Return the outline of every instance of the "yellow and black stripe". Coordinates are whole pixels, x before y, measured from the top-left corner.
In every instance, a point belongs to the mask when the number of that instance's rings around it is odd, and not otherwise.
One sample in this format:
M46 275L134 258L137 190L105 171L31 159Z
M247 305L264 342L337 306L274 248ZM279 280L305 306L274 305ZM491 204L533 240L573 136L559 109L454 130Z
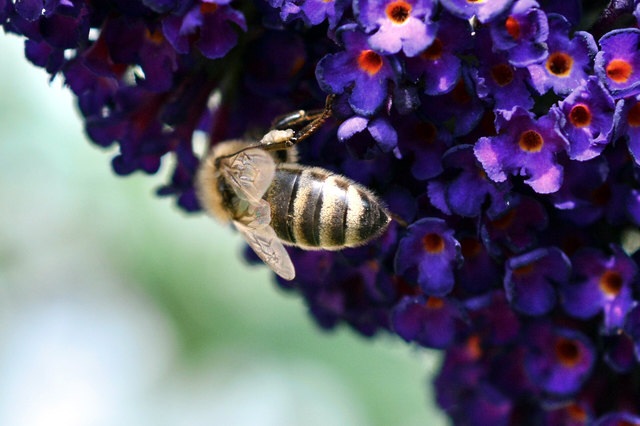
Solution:
M334 250L361 245L383 232L390 220L389 213L373 194L362 186L342 176L321 168L308 167L292 163L280 163L277 167L275 177L271 186L264 197L271 206L271 225L280 239L285 243L305 248Z

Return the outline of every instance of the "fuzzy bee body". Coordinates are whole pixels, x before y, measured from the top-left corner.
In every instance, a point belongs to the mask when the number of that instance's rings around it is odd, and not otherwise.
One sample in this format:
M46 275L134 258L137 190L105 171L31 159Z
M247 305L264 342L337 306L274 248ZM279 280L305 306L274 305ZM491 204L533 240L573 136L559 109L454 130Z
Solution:
M369 190L345 177L317 167L309 167L292 163L277 164L275 177L264 197L271 207L271 225L278 236L284 243L308 249L338 250L347 247L359 246L376 237L385 229L390 219L387 211Z
M310 250L334 250L362 245L381 234L388 226L390 215L386 208L368 189L345 177L322 168L299 165L294 144L311 134L330 114L330 97L324 111L310 116L302 110L279 121L289 126L301 121L310 123L298 131L275 129L266 134L260 142L235 140L218 143L201 163L196 180L197 194L203 206L210 214L223 223L232 222L258 256L279 275L288 280L295 278L295 270L283 243Z

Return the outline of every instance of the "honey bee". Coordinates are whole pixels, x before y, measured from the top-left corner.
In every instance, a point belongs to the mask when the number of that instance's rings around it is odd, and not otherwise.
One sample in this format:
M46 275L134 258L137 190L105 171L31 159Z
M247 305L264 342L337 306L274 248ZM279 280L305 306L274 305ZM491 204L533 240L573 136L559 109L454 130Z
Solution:
M248 140L231 140L218 143L202 161L196 176L196 188L199 199L206 210L222 223L232 222L258 256L276 273L284 279L291 280L295 277L295 269L283 244L310 250L335 250L362 245L381 234L388 226L391 216L384 204L367 188L343 176L322 168L298 164L295 145L315 132L331 114L332 99L330 95L323 110L311 112L298 111L276 120L272 128L260 141Z

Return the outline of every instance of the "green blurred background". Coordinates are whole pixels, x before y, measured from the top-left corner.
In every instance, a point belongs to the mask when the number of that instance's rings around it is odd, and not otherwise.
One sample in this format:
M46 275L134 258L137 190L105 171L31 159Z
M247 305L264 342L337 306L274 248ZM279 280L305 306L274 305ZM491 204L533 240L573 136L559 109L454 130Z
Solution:
M375 425L436 425L447 424L434 405L430 379L440 363L436 353L416 348L388 335L365 340L344 326L328 333L315 326L299 296L279 291L266 267L245 265L240 254L244 246L239 235L202 215L188 215L176 209L170 200L154 197L153 190L165 180L166 164L157 176L116 177L110 169L111 154L88 143L71 94L62 87L60 76L49 85L46 73L24 60L22 39L4 34L0 38L0 314L0 425L9 425Z

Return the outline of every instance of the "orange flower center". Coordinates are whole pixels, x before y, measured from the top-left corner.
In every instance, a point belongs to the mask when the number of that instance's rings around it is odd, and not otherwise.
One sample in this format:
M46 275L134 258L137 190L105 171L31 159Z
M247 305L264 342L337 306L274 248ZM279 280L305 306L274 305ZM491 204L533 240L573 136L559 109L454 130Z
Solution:
M518 276L527 275L531 273L534 269L535 262L530 264L517 268L513 270L513 274Z
M555 343L555 350L556 356L560 363L568 367L574 367L580 360L580 349L577 343L573 340L568 339L563 337L559 337Z
M427 308L432 309L440 309L444 305L444 301L442 298L430 296L427 300L426 305Z
M443 49L443 45L440 39L436 38L432 43L421 55L421 57L427 60L437 60L441 58Z
M159 44L163 43L164 39L163 32L159 29L154 30L156 31L150 32L148 28L146 30L146 38L155 44Z
M501 217L491 222L494 227L498 229L503 230L507 229L512 223L516 215L516 211L517 210L513 209Z
M546 65L547 70L552 74L558 77L565 77L569 75L571 71L573 63L573 58L569 55L565 53L561 52L556 52L551 54L547 60Z
M498 85L502 87L507 85L513 81L514 75L512 68L506 64L499 64L492 67L491 71L491 75L494 80Z
M200 8L201 15L202 14L209 14L213 13L217 10L218 6L218 4L214 3L201 3Z
M544 141L541 135L537 132L533 130L527 130L521 134L519 141L520 148L524 151L531 152L539 152L542 148L544 144Z
M505 23L505 27L509 35L511 35L513 39L518 39L520 36L520 26L518 21L514 18L510 16L509 16L506 21Z
M380 55L371 50L363 50L358 57L358 64L361 69L365 71L370 75L375 75L382 67L383 63L382 59Z
M461 247L461 252L464 258L468 259L473 257L480 253L482 245L477 239L469 237L465 238L460 240Z
M625 83L629 78L632 72L632 68L631 64L624 60L619 59L615 59L610 61L606 68L606 72L608 77L616 83Z
M410 16L411 9L412 9L411 5L402 0L398 0L388 4L385 10L388 17L393 23L397 24L401 24L405 22Z
M591 122L592 116L589 109L587 105L581 104L576 104L571 110L569 116L571 122L574 126L579 128L588 126Z
M627 120L628 124L632 127L639 127L640 125L640 102L636 102L636 104L630 108L628 113L627 116Z
M575 420L579 422L586 422L587 418L587 413L585 409L578 405L574 403L575 404L572 404L567 407L567 411L570 417Z
M440 235L436 233L429 233L423 237L423 244L425 249L428 253L435 254L440 253L444 249L445 245L444 239Z
M482 355L482 351L481 340L478 335L472 335L467 339L466 346L467 352L472 359L479 359Z
M607 270L601 275L599 282L600 289L607 295L615 296L619 294L622 289L623 285L623 279L621 275L616 271L611 270Z

